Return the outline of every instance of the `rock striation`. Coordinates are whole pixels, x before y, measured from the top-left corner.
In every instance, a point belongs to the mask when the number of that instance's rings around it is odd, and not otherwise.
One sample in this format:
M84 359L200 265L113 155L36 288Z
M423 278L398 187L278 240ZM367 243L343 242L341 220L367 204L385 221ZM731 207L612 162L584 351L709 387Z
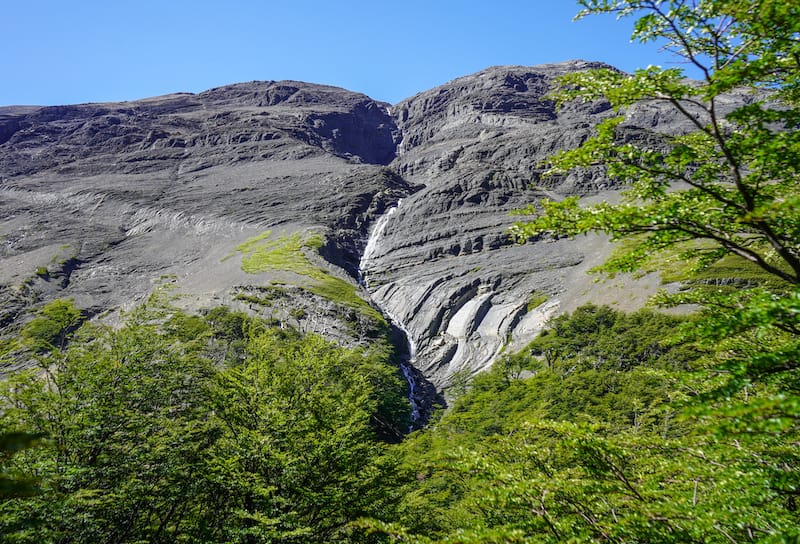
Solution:
M222 261L239 243L268 229L282 233L314 228L329 237L328 258L354 272L359 258L358 246L367 224L385 205L412 191L405 181L384 166L394 159L400 133L385 104L339 88L295 82L252 82L213 89L196 95L180 94L124 103L52 107L0 108L0 291L0 324L7 325L24 316L31 307L55 297L71 297L91 314L141 301L161 279L176 280L182 290L203 303L229 300L233 287L253 282L236 264Z
M290 272L245 273L235 250L243 242L269 230L273 237L312 232L323 237L320 264L332 275L349 282L405 331L417 370L406 374L426 378L441 390L457 375L472 374L490 366L502 353L523 347L553 314L589 301L612 303L627 309L641 304L658 282L653 278L627 279L597 285L584 273L607 255L610 245L599 237L536 240L520 246L509 239L510 211L541 199L580 195L588 199L617 198L618 190L599 169L543 179L541 160L556 151L580 145L611 112L608 102L572 103L559 110L546 97L557 75L603 65L575 61L532 67L494 67L422 93L393 106L338 88L290 81L242 83L191 95L185 93L123 103L44 107L2 107L0 115L0 327L16 327L40 305L56 297L70 297L91 315L128 307L146 298L158 284L174 284L183 304L193 308L257 299L271 283L302 286L304 279ZM301 289L285 288L284 310L302 327L338 338L348 334L338 309ZM658 138L658 132L679 132L687 128L656 104L642 104L630 109L621 138Z
M618 187L611 184L600 169L543 179L543 160L557 151L577 147L591 135L594 126L614 113L607 102L572 103L559 110L546 98L556 77L570 71L608 66L596 63L577 61L532 67L494 67L409 98L393 107L403 138L391 167L411 184L424 188L405 198L381 227L379 239L373 242L365 275L370 293L378 305L402 322L417 345L417 367L439 387L447 387L455 374L473 374L486 368L505 351L523 348L553 314L593 300L631 309L642 304L658 283L653 278L627 279L596 286L585 272L602 261L609 249L608 242L597 237L568 240L541 239L520 246L511 240L507 231L516 219L508 213L544 197L557 200L571 194L591 198L617 198ZM626 138L652 137L654 129L674 133L687 127L656 105L643 105L630 113L623 129Z

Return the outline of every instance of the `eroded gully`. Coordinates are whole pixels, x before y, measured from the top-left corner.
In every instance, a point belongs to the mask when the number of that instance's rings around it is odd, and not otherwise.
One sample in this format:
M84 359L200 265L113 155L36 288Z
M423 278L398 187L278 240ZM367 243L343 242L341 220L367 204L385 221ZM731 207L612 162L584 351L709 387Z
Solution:
M406 344L406 352L401 359L399 366L409 386L409 393L408 398L411 405L411 424L409 432L419 427L422 420L422 416L417 382L414 365L416 358L417 349L413 338L403 322L384 308L380 308L381 312L387 317L395 328L401 332ZM369 274L370 266L379 249L385 230L391 219L403 202L401 198L395 206L391 207L382 215L378 219L370 229L366 245L359 263L358 278L360 283L369 291Z

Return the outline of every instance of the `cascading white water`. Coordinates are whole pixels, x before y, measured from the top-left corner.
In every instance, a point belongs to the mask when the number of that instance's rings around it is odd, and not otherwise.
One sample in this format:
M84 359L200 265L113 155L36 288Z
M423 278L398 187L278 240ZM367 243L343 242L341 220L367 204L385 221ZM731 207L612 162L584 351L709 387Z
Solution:
M420 405L417 399L417 386L413 369L413 362L415 362L417 349L414 341L409 331L401 320L386 310L382 309L393 325L403 332L407 343L408 359L400 363L400 368L409 386L409 400L412 409L411 416L412 424L408 432L413 430L421 417ZM359 265L358 275L360 283L368 288L368 268L376 253L381 239L392 215L396 212L402 202L401 198L396 206L389 208L376 222L371 229Z
M362 255L359 264L359 281L366 286L366 272L370 262L377 251L378 243L382 237L391 216L395 213L402 202L401 198L395 206L391 207L382 215L378 219L371 229Z
M409 432L413 432L415 425L419 422L421 415L419 405L416 399L416 383L411 365L408 363L401 363L400 366L404 376L409 385L409 396L408 396L411 407L411 424L409 427Z
M415 425L419 420L421 416L420 407L417 399L416 382L413 371L413 363L416 359L416 345L409 331L402 322L389 312L384 310L384 312L391 322L394 325L403 332L407 342L408 356L408 360L400 363L400 367L406 380L409 385L409 393L408 397L412 409L411 414L411 418L412 424L409 429L409 432L413 430Z

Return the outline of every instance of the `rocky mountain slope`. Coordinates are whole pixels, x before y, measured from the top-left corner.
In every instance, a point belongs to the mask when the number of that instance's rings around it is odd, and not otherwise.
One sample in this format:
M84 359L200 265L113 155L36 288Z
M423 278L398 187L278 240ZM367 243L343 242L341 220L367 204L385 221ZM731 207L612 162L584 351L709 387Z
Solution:
M0 115L0 326L12 331L46 301L69 296L92 316L143 301L158 284L173 283L182 303L192 309L232 303L352 343L360 340L342 317L341 302L307 286L318 279L294 265L273 265L256 270L243 266L248 240L272 240L273 249L290 239L321 241L297 246L314 268L345 282L407 332L414 364L437 388L447 387L455 374L474 373L490 365L502 352L524 346L552 314L591 300L635 308L658 285L655 278L626 279L595 285L585 272L608 255L608 243L598 238L535 241L515 246L506 232L514 220L507 212L540 198L577 194L590 198L615 198L616 190L599 170L542 180L540 161L556 150L578 146L596 123L612 114L606 103L572 104L559 111L544 96L558 74L599 65L577 61L533 67L496 67L454 81L391 106L343 89L295 82L254 82L228 86L196 94L179 94L131 102L53 107L3 107ZM629 110L623 137L646 138L654 131L681 131L682 125L653 104ZM264 304L266 289L287 297L283 305Z
M160 278L176 278L181 289L205 302L230 299L231 288L257 282L236 263L223 260L241 242L266 230L288 233L317 228L332 240L345 240L349 247L332 247L331 255L352 265L357 259L354 242L362 238L366 223L388 203L410 192L408 184L383 166L394 158L399 134L386 106L361 95L334 88L293 82L256 82L215 89L196 95L181 94L121 104L93 104L61 107L0 109L0 227L2 234L0 283L3 300L0 324L7 325L26 314L30 306L57 296L75 298L77 305L93 313L143 300Z
M618 187L613 187L600 169L562 177L542 178L542 160L557 151L578 146L591 134L593 126L612 115L608 103L570 104L557 111L554 104L545 98L554 78L569 71L600 67L598 63L574 62L532 67L495 67L454 81L401 102L392 109L403 136L397 159L391 165L407 182L424 188L403 200L381 230L379 243L367 262L367 286L378 305L403 324L418 348L417 366L439 386L447 385L455 372L475 373L487 367L504 351L521 349L554 313L572 309L585 302L608 303L624 309L638 308L658 286L657 278L622 278L596 285L586 272L603 261L610 248L606 241L595 237L572 240L537 240L520 246L509 239L508 230L515 220L509 213L543 197L558 199L571 194L591 198L617 198ZM625 138L648 138L653 130L677 132L686 126L656 105L643 104L629 112L623 131Z

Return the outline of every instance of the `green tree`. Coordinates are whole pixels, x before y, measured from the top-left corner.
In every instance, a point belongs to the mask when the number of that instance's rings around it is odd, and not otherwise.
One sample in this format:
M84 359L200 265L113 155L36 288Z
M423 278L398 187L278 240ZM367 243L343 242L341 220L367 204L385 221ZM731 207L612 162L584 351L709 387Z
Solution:
M208 384L214 372L209 360L202 355L203 339L184 342L162 331L161 323L170 316L163 308L145 308L137 310L120 330L87 325L74 334L66 348L54 348L39 360L39 367L11 375L0 392L3 402L3 426L12 431L34 433L48 437L40 446L15 454L12 467L18 472L39 479L41 493L29 499L11 500L0 505L0 531L12 542L172 542L187 536L210 538L207 520L217 515L218 498L204 482L210 447L222 432L218 421L208 417Z
M388 384L397 379L391 367L373 362L362 352L340 348L316 335L302 336L291 330L267 329L250 334L245 362L219 374L215 397L215 412L230 431L217 447L231 471L225 485L230 488L227 494L235 499L235 513L227 523L226 534L229 542L324 542L351 541L347 524L365 515L379 515L389 502L386 493L388 483L392 481L391 464L383 455L385 446L378 441L372 421L381 397L392 391L377 388L375 384Z
M551 159L554 172L602 164L611 176L630 184L626 202L618 205L603 204L581 209L576 198L542 203L546 213L533 221L516 226L520 237L547 231L575 234L600 230L618 238L641 234L623 255L607 264L608 270L631 270L642 264L651 253L700 239L709 243L691 250L701 254L700 264L708 265L731 253L755 264L767 273L795 286L800 282L800 195L798 191L800 160L800 111L796 108L798 97L800 6L797 2L722 0L584 0L580 17L593 13L640 14L633 37L641 41L662 40L671 51L704 75L700 82L684 79L682 69L651 67L628 74L611 69L590 70L564 76L556 101L606 99L621 114L600 124L597 134L578 149L562 152ZM645 141L626 141L625 108L642 101L653 101L680 114L691 129L680 135L657 134ZM677 183L686 189L675 190Z
M553 97L558 101L607 99L619 115L599 124L596 135L579 148L560 153L551 159L552 173L603 165L609 175L628 185L622 203L584 206L576 196L557 202L545 200L526 211L536 216L514 227L519 239L546 232L572 235L600 231L626 243L601 269L607 272L630 271L657 265L659 256L675 256L695 263L695 271L727 267L733 288L716 285L706 279L685 282L683 292L658 298L662 304L696 303L704 306L706 319L695 326L696 337L707 343L724 343L728 349L722 367L729 375L725 395L746 386L750 381L782 382L781 388L797 389L796 373L800 364L800 177L800 40L800 3L771 0L750 1L734 0L583 0L579 17L600 12L638 16L633 37L641 41L660 40L667 49L702 75L701 81L686 80L680 68L649 67L629 75L609 68L565 75ZM641 101L651 101L680 115L689 129L679 134L654 133L648 138L629 138L625 111ZM786 416L793 419L798 412L791 401L785 404ZM737 282L737 274L751 279ZM745 270L755 266L756 275Z
M400 542L453 544L569 542L714 543L746 542L771 538L776 542L793 542L797 535L797 516L784 506L781 496L767 484L769 470L753 470L749 451L729 449L701 431L677 438L629 430L612 433L603 424L581 424L540 420L517 425L513 432L493 437L467 447L456 445L457 436L449 436L450 447L424 452L430 457L417 495L408 494L408 512L403 524L374 524L374 528ZM445 441L441 436L428 444L442 446Z
M599 231L625 243L601 269L610 273L655 268L676 257L695 265L683 278L684 291L656 299L663 304L696 303L703 308L682 331L710 355L698 357L687 345L669 347L651 340L665 336L644 315L620 319L604 309L585 308L575 316L556 319L551 330L529 347L546 364L530 367L536 375L516 383L500 373L481 377L434 429L410 442L412 456L429 455L398 524L373 524L374 528L401 542L793 542L800 538L796 499L800 491L800 459L796 447L800 433L800 139L800 3L794 0L582 0L580 17L599 13L637 17L633 39L659 42L702 77L698 82L685 79L681 69L650 67L628 75L609 68L565 75L553 96L557 102L607 100L619 115L599 125L595 136L579 148L552 157L551 173L599 167L628 187L622 202L584 206L578 198L541 202L525 211L535 217L515 227L520 240L544 233L575 235ZM631 127L625 113L642 101L650 101L682 118L683 128L679 133L652 132L641 138L641 128ZM485 434L476 440L470 428Z
M35 495L38 491L34 481L29 478L21 477L5 469L10 462L13 455L35 446L42 437L34 434L21 432L2 432L0 436L0 502L14 498Z
M382 344L375 352L344 349L317 336L303 336L298 331L269 328L264 322L225 309L213 310L203 317L186 315L157 298L131 313L119 329L87 323L44 352L31 345L36 367L12 374L0 387L0 541L17 543L192 542L357 542L363 536L348 525L362 516L388 517L397 499L394 463L378 433L389 420L380 411L404 404L392 417L395 425L407 425L408 405L399 371L388 363ZM38 436L48 437L34 448L22 447Z
M677 543L789 541L797 537L798 516L784 478L797 463L796 434L756 432L752 437L720 433L719 423L706 412L679 412L699 382L690 369L701 354L690 344L652 341L668 338L680 319L645 310L628 315L603 307L587 306L553 320L548 334L533 341L527 350L515 355L515 365L530 369L530 375L514 378L503 363L474 379L470 388L430 430L414 435L403 446L412 476L395 524L370 522L365 524L399 542L429 543L540 542L672 542ZM551 369L536 354L544 340L548 346L559 344L561 356ZM770 398L753 390L752 397Z
M610 273L663 267L668 257L693 262L693 271L682 277L684 289L675 295L660 294L655 301L667 305L693 303L701 305L700 317L686 329L687 336L716 351L707 361L710 371L690 385L697 395L690 413L702 420L715 418L705 429L726 446L743 478L759 478L785 502L786 512L795 512L795 498L800 491L800 466L789 445L797 439L800 411L800 173L800 2L771 0L582 0L580 17L605 13L637 17L633 39L658 42L702 77L697 81L685 79L681 68L649 67L629 75L609 68L566 75L553 95L557 102L607 100L619 115L599 124L596 135L579 148L560 153L551 159L551 173L601 166L628 187L621 202L583 206L578 198L542 202L527 209L535 217L514 227L519 239L547 232L570 235L601 231L622 242L620 250L599 269ZM645 138L633 138L626 111L647 100L683 119L685 130L671 134L655 131ZM782 531L764 522L754 534L737 534L734 540L759 538L758 534L780 535ZM735 449L747 451L750 459L733 454ZM738 531L719 526L732 535Z
M34 318L23 326L21 333L23 345L38 352L47 352L64 347L69 335L77 329L83 319L82 313L71 300L57 299L47 304L39 310Z

